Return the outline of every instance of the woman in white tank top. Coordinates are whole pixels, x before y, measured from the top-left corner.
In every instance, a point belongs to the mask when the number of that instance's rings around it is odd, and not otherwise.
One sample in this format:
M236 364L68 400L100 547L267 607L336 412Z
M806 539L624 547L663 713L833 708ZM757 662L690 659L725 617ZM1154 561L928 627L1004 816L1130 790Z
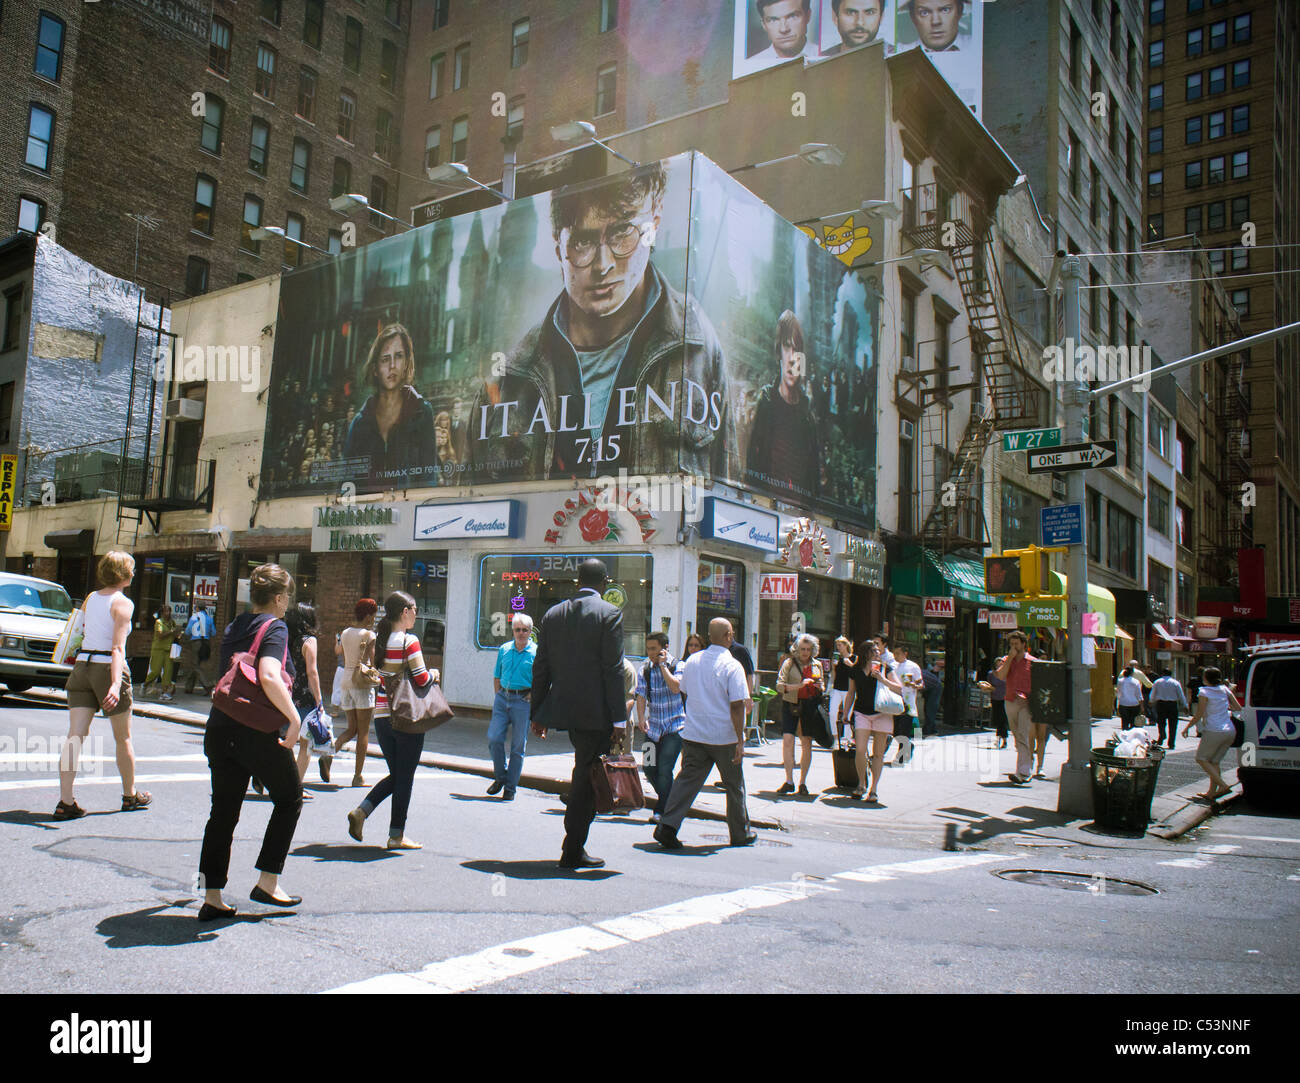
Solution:
M1196 796L1213 801L1227 793L1231 788L1223 779L1219 766L1224 756L1233 743L1236 731L1230 711L1242 709L1230 687L1224 683L1219 669L1211 667L1204 670L1203 683L1199 691L1195 712L1183 730L1183 737L1187 736L1191 727L1200 723L1201 737L1196 754L1196 762L1209 777L1210 785L1206 793Z
M144 809L151 803L151 794L134 789L135 763L130 731L132 700L131 679L124 650L135 607L123 592L134 578L134 559L127 553L114 551L105 555L98 563L98 578L104 587L88 596L84 605L83 641L66 684L70 724L67 744L60 759L60 800L53 816L57 820L77 819L86 813L74 800L73 789L81 747L95 713L100 710L110 719L117 748L116 758L123 785L122 812Z

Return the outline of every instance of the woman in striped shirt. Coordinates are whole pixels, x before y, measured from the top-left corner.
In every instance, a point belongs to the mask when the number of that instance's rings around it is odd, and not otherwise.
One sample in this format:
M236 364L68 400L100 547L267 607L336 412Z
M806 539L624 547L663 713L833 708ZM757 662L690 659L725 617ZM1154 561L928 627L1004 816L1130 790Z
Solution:
M386 761L389 774L373 787L359 806L348 814L349 835L361 842L365 819L387 798L392 797L388 849L419 849L422 845L406 837L404 832L415 773L423 747L423 734L402 733L393 729L385 684L381 683L377 689L374 717L375 732ZM387 676L407 672L415 685L422 688L439 679L439 673L426 668L418 639L409 632L417 618L416 599L404 592L396 591L385 600L385 614L378 627L377 644L383 645L382 672Z

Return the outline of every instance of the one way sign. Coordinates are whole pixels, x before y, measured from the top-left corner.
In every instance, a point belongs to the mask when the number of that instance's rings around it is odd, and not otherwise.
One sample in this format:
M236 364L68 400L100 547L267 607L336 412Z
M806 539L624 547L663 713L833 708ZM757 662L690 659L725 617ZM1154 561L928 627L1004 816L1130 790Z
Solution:
M1078 444L1064 445L1059 447L1027 452L1028 473L1040 473L1085 470L1113 466L1117 461L1117 444L1115 439Z

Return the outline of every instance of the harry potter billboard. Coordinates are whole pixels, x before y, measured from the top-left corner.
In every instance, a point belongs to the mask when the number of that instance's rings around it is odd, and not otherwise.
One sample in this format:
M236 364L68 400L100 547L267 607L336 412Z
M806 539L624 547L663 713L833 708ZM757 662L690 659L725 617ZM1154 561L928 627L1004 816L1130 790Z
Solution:
M877 303L858 278L701 154L689 153L596 182L565 188L421 227L285 276L282 282L262 472L263 499L338 490L348 482L363 491L628 474L688 474L758 491L868 526L874 525Z

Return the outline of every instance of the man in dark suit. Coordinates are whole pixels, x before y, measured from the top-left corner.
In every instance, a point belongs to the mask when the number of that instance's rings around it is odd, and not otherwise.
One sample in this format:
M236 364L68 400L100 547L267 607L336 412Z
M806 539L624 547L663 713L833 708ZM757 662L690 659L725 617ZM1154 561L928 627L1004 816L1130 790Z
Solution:
M550 608L540 621L538 649L533 667L531 706L532 730L538 737L546 738L546 723L558 729L567 729L575 751L575 762L565 818L566 833L559 866L566 869L599 868L606 862L587 853L584 846L596 811L590 777L592 766L610 749L613 730L627 728L627 706L624 692L622 611L599 596L608 579L605 564L590 558L578 566L579 594Z

